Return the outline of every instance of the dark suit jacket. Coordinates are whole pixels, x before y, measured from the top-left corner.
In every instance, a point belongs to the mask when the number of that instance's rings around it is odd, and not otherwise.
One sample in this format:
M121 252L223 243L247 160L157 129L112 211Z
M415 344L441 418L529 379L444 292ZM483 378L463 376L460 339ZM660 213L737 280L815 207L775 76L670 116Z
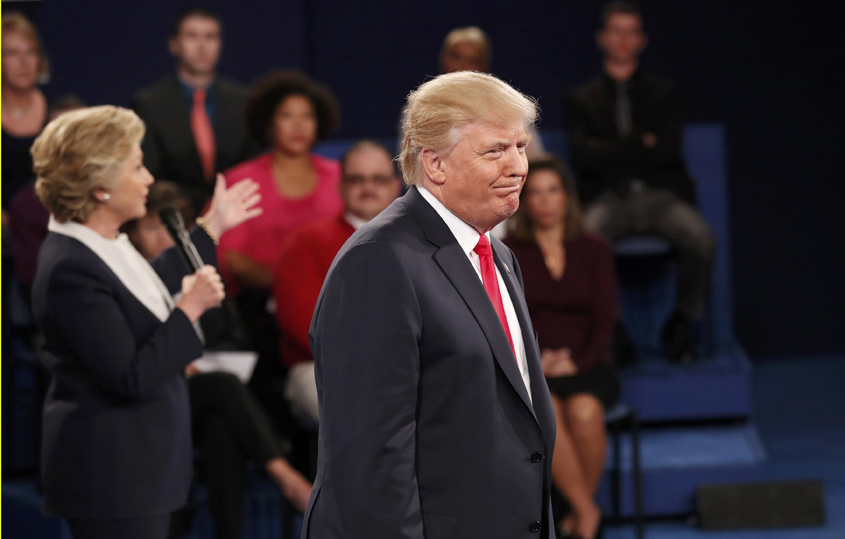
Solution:
M539 361L539 351L523 297L521 277L515 257L499 240L493 240L494 257L511 296L521 326L527 354L533 398L532 405L500 321L477 274L446 224L416 189L412 189L369 224L358 231L340 251L329 272L315 310L311 330L321 414L318 471L303 526L303 538L481 538L554 537L549 506L550 469L555 433L554 413Z
M186 501L192 474L192 452L188 397L183 372L188 363L202 354L203 346L186 315L177 308L164 323L147 309L92 250L74 238L49 232L42 246L33 293L33 310L45 339L45 350L55 362L44 409L42 459L45 512L70 518L128 518L164 514L182 506ZM171 291L178 290L187 269L175 249L169 249L153 264ZM214 262L214 244L201 229L191 234L205 261Z
M146 133L142 146L145 164L156 179L165 179L178 183L199 208L213 192L213 183L204 178L202 167L190 123L190 108L180 81L174 74L145 89L140 90L134 97L132 107L146 124ZM256 148L246 133L245 119L246 91L234 81L218 76L212 86L214 94L215 110L214 128L217 152L215 171L224 171L250 158L256 153Z
M580 86L573 92L563 98L564 124L568 128L572 165L577 176L580 197L587 203L606 190L625 190L625 183L632 178L639 178L652 188L670 190L683 200L695 204L695 193L693 183L687 172L681 153L682 122L681 117L681 97L677 85L666 79L637 71L628 82L628 93L631 106L633 132L625 137L619 135L615 116L617 92L615 81L603 73ZM644 146L642 138L647 131L657 136L657 144L651 148Z

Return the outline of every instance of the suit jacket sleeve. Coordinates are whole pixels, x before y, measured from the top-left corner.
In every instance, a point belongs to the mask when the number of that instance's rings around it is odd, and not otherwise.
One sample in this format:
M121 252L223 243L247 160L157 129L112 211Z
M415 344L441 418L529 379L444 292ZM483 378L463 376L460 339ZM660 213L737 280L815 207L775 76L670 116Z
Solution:
M330 272L313 321L311 337L316 360L321 409L321 434L325 433L329 452L325 474L331 477L340 520L349 537L371 537L376 529L379 536L423 539L423 527L415 465L416 413L420 375L420 356L418 343L422 332L421 314L415 292L406 269L391 247L375 243L364 243L350 249Z
M166 285L171 294L181 291L181 281L183 277L191 273L190 269L175 246L167 249L154 259L150 263ZM195 227L190 234L191 239L202 259L207 264L217 266L216 250L213 241L201 227Z
M203 347L188 318L180 309L174 310L168 319L139 341L120 304L116 301L113 291L89 265L78 261L67 260L54 269L48 288L48 306L50 316L80 363L97 385L106 393L125 399L144 399L169 379L181 372L188 363L202 354Z
M132 102L131 107L145 123L146 129L141 145L144 156L144 164L154 178L159 178L161 174L161 158L162 152L159 146L161 143L155 129L155 123L153 120L153 112L143 98L136 96Z

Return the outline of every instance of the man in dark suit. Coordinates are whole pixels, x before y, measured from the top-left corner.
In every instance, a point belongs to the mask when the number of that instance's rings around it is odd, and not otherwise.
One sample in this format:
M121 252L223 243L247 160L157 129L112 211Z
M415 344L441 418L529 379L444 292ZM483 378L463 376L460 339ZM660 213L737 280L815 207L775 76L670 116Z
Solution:
M247 134L245 126L246 91L237 83L215 74L222 43L220 22L216 15L204 9L194 8L184 12L176 19L169 43L170 51L177 60L177 72L138 92L133 98L133 108L145 122L147 131L142 146L145 156L145 164L155 178L172 180L179 185L191 199L197 210L212 195L215 173L229 168L251 157L255 149Z
M512 252L488 232L516 210L527 169L525 129L536 119L536 104L494 76L466 71L443 75L424 84L409 96L404 118L402 170L410 191L351 237L334 260L315 309L310 335L315 362L321 421L317 477L303 524L303 538L421 538L554 537L549 500L551 458L554 444L555 419L523 293L520 271Z
M587 228L601 234L609 241L636 234L655 234L668 240L677 251L679 266L675 311L666 324L662 336L668 354L675 359L688 360L692 358L692 345L689 327L691 321L701 316L715 251L715 240L709 226L695 207L695 187L687 172L681 153L681 102L679 89L671 81L639 70L639 58L647 43L640 10L635 4L613 0L603 10L601 27L595 36L604 56L602 73L563 98L564 122L569 130L571 155L581 197L587 207L584 220Z

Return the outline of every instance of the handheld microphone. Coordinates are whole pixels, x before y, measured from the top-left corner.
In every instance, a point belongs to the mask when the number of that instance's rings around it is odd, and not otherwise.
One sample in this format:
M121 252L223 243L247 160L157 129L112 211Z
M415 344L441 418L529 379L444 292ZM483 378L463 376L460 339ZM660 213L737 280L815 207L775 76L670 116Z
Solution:
M159 216L164 226L173 240L183 259L192 273L197 271L202 268L204 264L186 229L181 215L172 207L166 207L159 212Z

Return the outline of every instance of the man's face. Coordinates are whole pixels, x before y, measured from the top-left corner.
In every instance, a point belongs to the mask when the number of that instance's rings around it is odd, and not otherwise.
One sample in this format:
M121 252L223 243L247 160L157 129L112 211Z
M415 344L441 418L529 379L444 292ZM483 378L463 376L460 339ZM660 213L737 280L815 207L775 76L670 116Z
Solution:
M178 34L170 39L170 49L172 54L179 59L180 66L193 74L202 75L213 74L219 59L222 43L220 25L214 18L199 16L189 16L181 24Z
M647 38L642 28L642 21L639 15L622 13L614 13L608 16L605 26L597 35L598 46L609 60L617 62L629 62L637 59L646 46Z
M458 142L442 160L443 180L439 188L441 200L448 209L481 233L486 232L513 214L519 206L519 195L527 173L527 158L524 150L530 139L520 121L505 125L482 122L473 122L457 130Z
M382 148L372 147L364 147L347 156L340 188L346 210L357 217L366 221L373 219L382 211L398 196L401 186L400 182L395 174L390 156Z
M443 72L445 74L460 71L472 71L487 72L489 68L484 50L476 44L468 41L459 41L444 51L441 60Z

